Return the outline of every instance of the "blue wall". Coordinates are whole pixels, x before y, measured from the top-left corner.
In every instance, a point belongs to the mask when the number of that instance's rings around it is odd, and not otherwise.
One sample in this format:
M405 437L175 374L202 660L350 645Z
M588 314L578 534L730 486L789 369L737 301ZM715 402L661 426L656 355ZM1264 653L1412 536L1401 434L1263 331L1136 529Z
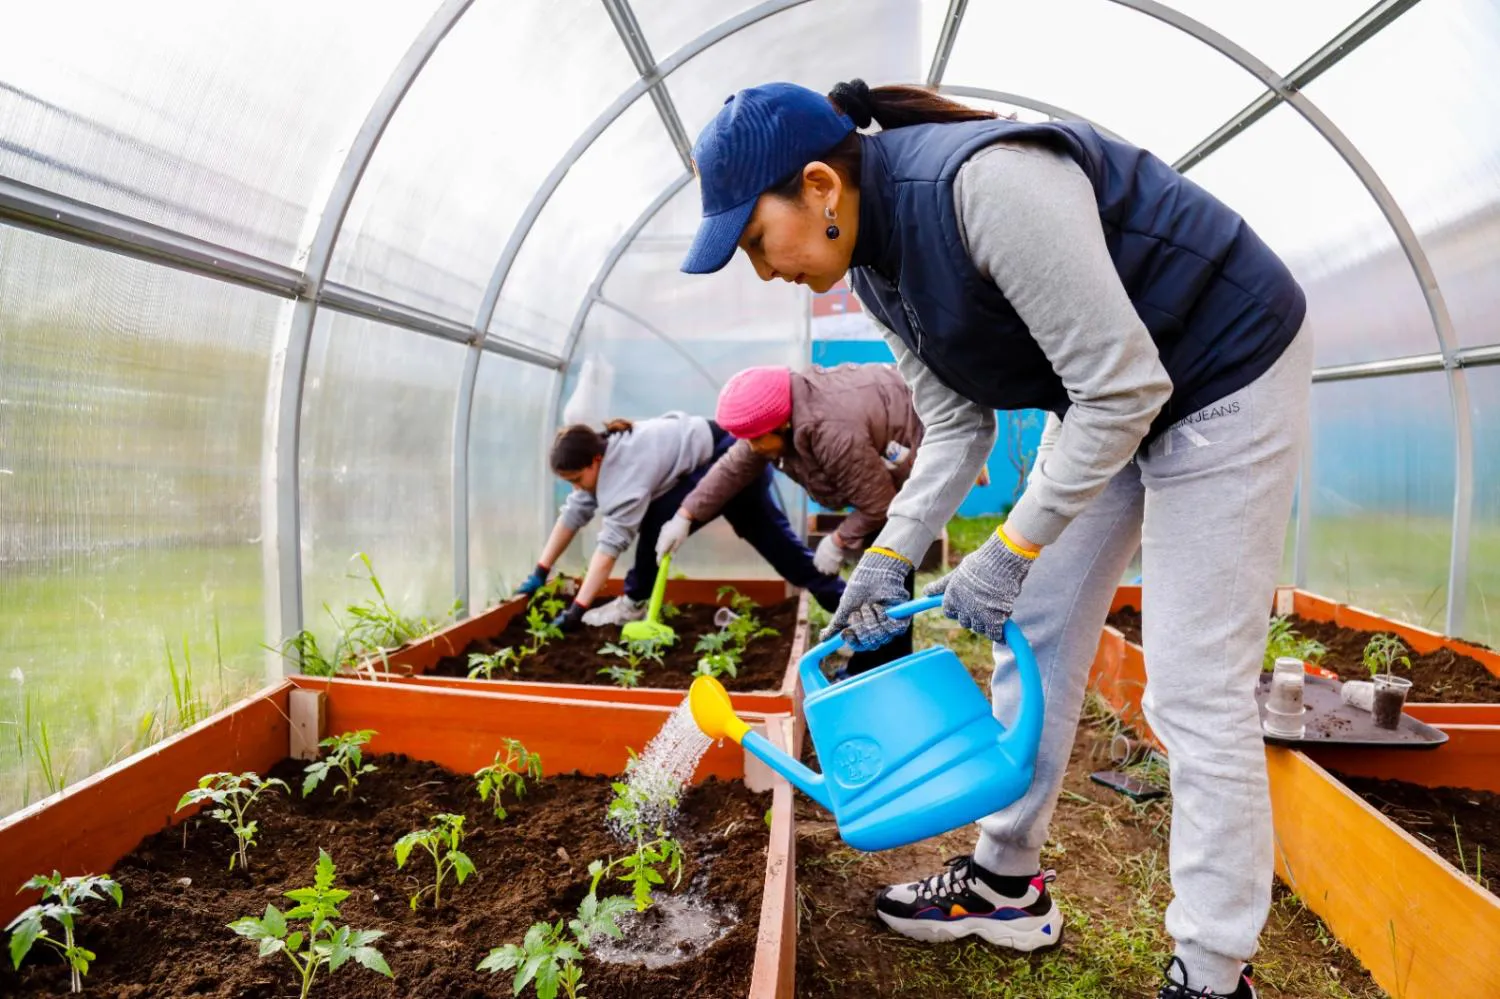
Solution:
M999 429L996 446L988 460L991 482L989 486L972 488L957 512L962 516L981 516L1007 513L1019 495L1019 474L1010 455L1012 435L1019 434L1022 453L1033 455L1040 439L1044 416L1040 411L1028 410L1012 412L998 412ZM892 363L895 359L883 340L813 340L811 347L811 361L818 366L831 366L843 363ZM823 509L810 502L810 509Z

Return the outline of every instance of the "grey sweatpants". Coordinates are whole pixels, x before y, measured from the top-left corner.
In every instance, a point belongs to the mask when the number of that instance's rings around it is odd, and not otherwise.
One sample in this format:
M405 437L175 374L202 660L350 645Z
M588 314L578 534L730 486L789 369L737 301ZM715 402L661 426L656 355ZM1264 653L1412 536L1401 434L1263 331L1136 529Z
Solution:
M1273 863L1271 820L1264 751L1254 698L1308 417L1313 339L1305 328L1271 369L1250 386L1175 424L1124 469L1039 557L1029 574L1013 614L1036 653L1045 695L1045 724L1034 783L1021 801L982 820L976 860L988 870L1007 875L1035 874L1074 741L1089 670L1115 588L1139 545L1143 560L1143 643L1148 681L1142 702L1147 720L1168 751L1173 805L1169 863L1174 894L1165 921L1194 988L1233 992L1242 962L1251 958L1269 911ZM1020 686L1010 652L997 644L992 692L997 718L1011 721Z

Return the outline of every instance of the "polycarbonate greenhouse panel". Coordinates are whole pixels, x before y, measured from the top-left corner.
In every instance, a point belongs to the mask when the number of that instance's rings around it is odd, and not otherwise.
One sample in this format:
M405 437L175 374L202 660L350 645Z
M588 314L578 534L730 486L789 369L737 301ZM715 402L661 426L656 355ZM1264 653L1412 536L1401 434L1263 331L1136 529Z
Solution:
M668 78L668 85L689 136L692 140L737 90L773 81L789 81L826 93L838 82L858 77L872 84L920 81L926 71L922 62L920 9L908 0L819 0L790 9L740 31L692 61Z
M1473 523L1470 536L1468 566L1468 598L1463 637L1500 648L1500 367L1472 368L1465 372L1473 415L1474 457Z
M439 619L452 608L452 419L466 347L359 318L323 310L318 316L309 353L301 427L301 540L305 621L320 638L333 635L334 627L323 607L326 602L341 618L346 605L375 597L356 554L368 555L393 607L403 615Z
M514 226L549 171L592 120L636 79L635 70L604 7L595 0L545 3L476 3L441 43L395 114L359 187L333 258L332 278L465 323L473 323L485 288Z
M649 0L633 3L633 10L655 59L659 62L699 36L754 5L746 0Z
M0 695L0 814L8 813L188 724L265 678L259 647L262 636L260 469L268 358L284 304L269 296L0 225ZM195 692L178 705L173 696L173 668L180 693L187 674L184 645Z
M685 170L650 97L642 97L617 119L569 171L533 227L505 283L490 333L553 351L561 351L576 308L611 246L649 203Z
M1171 0L1170 6L1229 38L1284 76L1360 17L1371 5L1370 0L1320 0L1316 3L1306 3L1301 0L1259 0L1255 3L1227 3L1222 0Z
M553 390L559 375L553 371L493 354L485 354L479 368L472 411L469 464L471 607L477 610L505 599L533 568L552 522L544 507L545 498L552 494L552 477L547 464L547 448L551 439Z
M944 79L944 84L986 87L1049 101L1082 115L1170 162L1187 151L1266 89L1261 83L1225 57L1173 27L1106 0L1051 0L1047 3L995 0L969 4Z
M300 263L342 158L389 75L436 5L435 0L332 0L280 10L257 4L208 4L185 0L109 3L61 0L47 4L7 4L0 39L1 175L287 264Z
M1314 384L1311 420L1313 432L1312 518L1306 589L1411 623L1442 630L1446 604L1454 489L1454 448L1452 415L1446 376L1440 372Z
M1320 367L1437 351L1438 343L1427 305L1414 273L1387 220L1357 176L1331 146L1291 108L1281 105L1189 171L1188 176L1236 210L1290 267L1308 296L1307 328L1315 337L1315 364Z
M1418 4L1308 87L1307 91L1359 147L1398 200L1429 256L1463 346L1500 343L1500 280L1500 118L1500 6L1490 0L1445 0Z
M702 210L697 184L688 184L635 239L602 289L604 297L642 318L671 339L685 353L707 367L718 383L748 364L774 362L753 360L754 353L784 359L788 351L801 357L808 328L810 301L807 289L781 281L763 282L744 255L737 252L725 268L711 275L682 274L679 266L695 233ZM622 328L622 336L637 341L650 334L633 324Z

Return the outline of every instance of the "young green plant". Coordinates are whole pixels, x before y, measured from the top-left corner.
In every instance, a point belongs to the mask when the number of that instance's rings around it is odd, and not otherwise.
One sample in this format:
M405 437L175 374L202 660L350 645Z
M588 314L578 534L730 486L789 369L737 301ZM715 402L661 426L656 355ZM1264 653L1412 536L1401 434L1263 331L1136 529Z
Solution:
M670 836L663 825L651 822L647 815L665 804L669 810L676 805L675 799L664 803L647 801L626 781L612 783L615 795L607 810L608 820L620 837L633 847L632 852L621 858L595 862L590 868L595 884L607 873L618 869L623 872L618 879L632 886L632 900L637 911L645 911L652 903L652 887L665 883L665 875L675 875L674 888L680 883L685 856L679 843Z
M297 905L285 914L269 903L262 918L246 917L228 925L238 935L258 943L260 958L279 952L287 956L301 979L300 999L306 999L320 970L326 967L331 974L351 961L390 978L394 977L381 952L370 944L384 934L378 930L354 930L347 926L336 926L334 922L340 915L337 906L351 894L346 890L334 889L335 867L328 853L320 848L314 886L285 892ZM306 921L306 929L293 930L288 924L293 921Z
M511 647L504 647L491 654L471 653L468 657L468 679L478 678L493 679L494 672L509 669L513 674L519 672L520 664L525 652Z
M1273 671L1277 658L1288 657L1314 663L1322 659L1327 653L1327 648L1315 640L1303 636L1296 632L1289 617L1281 616L1272 619L1268 632L1266 647L1263 656L1263 671Z
M493 794L492 807L496 818L503 821L508 815L501 801L503 794L509 788L517 799L523 797L526 791L528 778L533 781L540 781L542 774L542 761L539 755L528 751L520 741L508 738L503 741L504 756L497 752L493 763L477 771L474 775L478 782L477 791L482 801L490 801Z
M1400 663L1410 670L1411 666L1406 647L1395 635L1380 633L1371 637L1363 652L1363 662L1372 678L1383 671L1388 677L1395 663Z
M75 921L83 902L108 896L121 906L123 898L122 889L111 877L93 875L65 877L55 870L51 876L37 875L28 880L20 890L42 890L42 901L26 909L8 924L6 929L10 934L10 954L14 968L18 969L22 961L37 942L50 946L59 953L70 969L71 993L82 992L82 980L96 954L78 944ZM63 941L54 940L46 928L47 920L55 923L63 929Z
M334 795L344 792L351 797L360 777L377 769L374 765L363 763L362 747L377 733L373 730L359 730L325 738L319 745L330 750L324 758L306 767L302 791L303 797L307 797L323 780L336 772L343 774L344 783L334 786Z
M230 871L238 863L241 869L248 869L248 848L256 843L257 822L246 817L260 794L278 787L289 793L287 785L279 779L261 779L254 771L238 774L220 772L205 775L199 779L197 787L185 793L178 802L177 811L193 804L210 803L218 805L208 814L229 827L236 837L237 848L229 863Z
M599 899L596 892L601 874L596 872L591 890L580 905L576 916L565 925L560 919L555 923L537 922L528 929L521 944L509 944L494 948L476 969L493 973L515 970L512 986L512 994L519 997L528 984L534 985L538 999L556 999L560 990L570 999L578 999L584 988L580 963L587 948L599 937L621 938L622 933L617 920L632 908L630 900L617 896Z
M649 660L661 665L663 658L661 643L647 639L629 641L624 645L609 643L599 649L598 654L602 656L613 656L624 660L626 664L613 663L597 671L601 674L608 675L617 685L628 688L638 686L643 672L640 667L642 663Z
M412 909L417 909L423 896L432 892L434 909L440 906L440 891L443 883L451 874L461 886L475 870L473 862L460 848L462 841L464 816L442 812L434 817L429 828L408 833L395 843L394 852L398 869L404 869L414 847L421 847L433 858L436 871L434 883L422 887L408 900Z
M725 630L701 636L695 646L695 652L701 653L696 671L697 675L705 675L717 678L723 675L736 676L742 652L731 633Z

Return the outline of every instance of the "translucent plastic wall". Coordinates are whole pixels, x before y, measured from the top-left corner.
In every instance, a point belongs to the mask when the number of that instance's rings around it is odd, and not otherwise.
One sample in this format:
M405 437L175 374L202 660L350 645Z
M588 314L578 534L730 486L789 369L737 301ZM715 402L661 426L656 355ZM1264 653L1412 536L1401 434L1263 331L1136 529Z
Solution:
M1170 160L1241 212L1289 262L1308 291L1317 362L1311 455L1290 537L1288 577L1333 596L1494 643L1500 635L1500 281L1500 8L1488 0L1231 4L1185 0L1168 7L1125 0L554 0L324 0L288 20L260 5L69 0L9 8L0 37L0 735L0 813L172 732L285 667L267 652L305 626L327 639L336 629L324 611L372 596L358 553L367 556L399 612L441 620L459 598L478 608L504 597L532 564L560 498L543 456L586 362L611 376L592 416L646 417L675 408L711 415L719 384L744 365L807 362L808 302L799 288L762 285L741 259L708 279L676 272L698 211L688 155L691 140L736 88L778 78L825 90L842 78L929 83L971 102L1032 118L1081 116ZM680 568L695 574L770 574L723 525L685 549ZM783 480L779 492L794 522L804 500Z

